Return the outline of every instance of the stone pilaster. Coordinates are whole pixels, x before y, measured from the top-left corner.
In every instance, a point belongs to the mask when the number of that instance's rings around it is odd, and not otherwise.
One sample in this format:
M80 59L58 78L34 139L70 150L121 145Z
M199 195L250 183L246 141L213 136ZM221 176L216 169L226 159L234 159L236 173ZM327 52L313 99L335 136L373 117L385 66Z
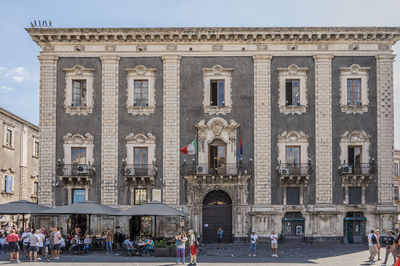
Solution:
M393 95L393 63L394 55L390 54L385 55L380 55L376 56L377 64L377 130L378 134L377 138L378 156L377 160L378 188L378 205L393 205L393 197L394 171L393 167L394 163L393 159L394 131Z
M271 139L271 99L270 95L271 85L270 78L271 56L265 55L257 55L253 57L254 61L254 139L254 181L255 189L254 194L258 196L255 197L255 207L264 207L271 203Z
M179 105L180 107L180 56L162 56L163 64L163 134L163 185L163 203L174 205L179 204L180 192L179 184L180 174L179 153L180 141Z
M19 200L30 200L30 196L27 191L28 185L28 174L27 176L28 171L27 170L28 164L27 160L28 154L27 150L28 146L28 129L26 125L23 125L21 129L20 138L20 173L19 194Z
M332 55L314 55L315 65L315 106L316 146L316 160L315 164L316 176L316 204L332 204L332 122L332 94L331 67Z
M50 55L42 55L38 57L40 64L40 120L39 124L40 132L40 144L39 157L40 155L39 170L40 175L39 184L39 203L50 207L54 206L55 198L54 192L55 178L56 142L56 95L57 65L58 57Z
M101 203L106 205L117 206L118 177L118 80L119 58L118 56L101 56L102 64L102 128L101 151Z

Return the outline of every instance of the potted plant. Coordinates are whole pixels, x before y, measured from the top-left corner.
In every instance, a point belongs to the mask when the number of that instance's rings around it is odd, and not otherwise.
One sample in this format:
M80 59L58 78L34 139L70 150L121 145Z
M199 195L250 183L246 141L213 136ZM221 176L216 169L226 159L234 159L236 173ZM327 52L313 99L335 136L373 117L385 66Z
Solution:
M167 242L164 240L166 239L156 240L155 242L154 249L154 255L157 257L169 257L170 255L170 247L169 249Z

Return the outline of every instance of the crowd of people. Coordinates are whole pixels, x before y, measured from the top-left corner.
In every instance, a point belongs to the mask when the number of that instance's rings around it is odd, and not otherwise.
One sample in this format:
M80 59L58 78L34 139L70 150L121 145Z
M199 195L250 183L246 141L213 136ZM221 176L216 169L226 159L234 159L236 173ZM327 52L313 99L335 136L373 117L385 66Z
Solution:
M393 259L393 265L400 265L400 233L398 232L394 233L391 229L387 233L387 237L382 240L379 229L374 229L376 230L371 230L368 236L368 240L369 250L370 255L368 259L372 263L376 262L374 257L377 257L377 261L381 261L381 244L385 243L385 257L382 265L386 265L388 261L390 254L392 255Z

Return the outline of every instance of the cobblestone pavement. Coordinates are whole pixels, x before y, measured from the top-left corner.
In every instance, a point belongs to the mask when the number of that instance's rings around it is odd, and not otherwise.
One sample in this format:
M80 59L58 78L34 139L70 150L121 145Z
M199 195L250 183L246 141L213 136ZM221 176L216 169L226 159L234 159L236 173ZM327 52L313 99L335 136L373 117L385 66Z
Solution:
M293 265L316 265L333 266L337 265L342 266L370 265L367 261L368 253L366 244L354 244L350 245L338 244L326 244L286 243L279 246L278 258L271 257L270 245L267 243L259 243L257 246L257 257L248 257L248 244L234 244L225 244L224 249L219 249L213 244L200 247L200 251L198 261L198 265L216 265L220 266L231 265L276 265L280 266ZM175 258L161 257L132 257L125 254L119 254L115 253L111 255L93 252L93 253L82 255L71 255L67 254L63 255L59 261L49 260L45 260L40 263L29 263L25 256L21 256L22 264L29 265L71 265L75 266L86 265L107 265L114 263L129 265L151 265L164 266L175 265ZM0 254L0 264L9 264L8 259L8 254ZM386 265L392 265L392 258L389 258L389 263ZM381 265L381 262L377 262L373 265ZM185 262L189 262L189 257L187 257ZM383 251L381 256L384 257Z

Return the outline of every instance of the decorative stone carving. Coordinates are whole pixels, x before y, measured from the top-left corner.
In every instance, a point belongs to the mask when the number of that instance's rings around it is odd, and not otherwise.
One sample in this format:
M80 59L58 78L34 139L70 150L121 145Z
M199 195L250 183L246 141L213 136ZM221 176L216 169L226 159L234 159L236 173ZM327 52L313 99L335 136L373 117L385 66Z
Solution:
M208 164L208 150L205 146L212 142L215 139L219 139L227 144L227 159L226 163L236 163L236 145L237 128L241 125L234 120L230 120L229 123L223 118L216 117L205 123L205 120L201 120L196 126L198 133L199 138L200 148L198 152L198 156L199 164Z
M390 50L390 46L386 44L379 44L378 46L378 50L383 51L389 51Z
M142 65L139 65L134 68L128 68L124 70L127 72L127 98L126 107L129 114L136 115L145 115L149 116L150 114L154 113L155 109L156 102L155 97L155 84L156 68L148 68ZM134 84L136 79L144 80L148 80L148 101L147 106L137 106L134 99Z
M72 115L87 115L93 112L94 102L93 97L94 91L93 87L94 75L94 68L86 68L81 65L76 65L72 68L64 68L65 74L65 98L64 105L66 112ZM74 80L86 80L86 96L81 105L82 106L72 106L72 88Z
M64 160L63 160L65 164L71 164L71 148L74 147L79 147L86 148L86 158L87 162L85 163L92 164L93 166L94 159L93 155L94 143L94 137L90 133L86 133L84 136L80 134L76 134L68 133L63 137L64 143L63 147L64 149Z
M287 46L287 50L292 51L297 50L297 45L294 44L290 44Z
M46 45L44 46L43 47L43 51L46 52L53 52L55 49L54 45Z
M134 163L134 151L135 147L147 147L148 151L148 164L154 164L156 160L155 154L156 142L156 138L153 134L149 133L146 134L148 135L142 134L137 134L131 133L124 139L126 140L126 144L127 154L126 161L128 165L133 165Z
M340 138L340 146L341 150L340 157L340 162L342 163L344 162L348 162L348 146L360 146L362 147L362 151L361 156L362 154L361 162L364 163L369 163L370 161L369 148L370 150L370 138L371 138L365 131L361 130L361 131L356 130L354 131L347 131L342 134Z
M231 112L232 107L231 90L232 74L233 68L225 68L220 65L215 65L211 68L203 68L203 97L204 95L203 104L203 108L205 113L218 115L221 114L225 115ZM211 84L210 86L212 80L224 80L224 84L225 88L224 89L225 93L224 98L224 106L217 106L211 105L210 94L211 96Z
M361 114L368 111L368 107L369 101L368 96L369 92L368 83L368 72L370 69L370 67L362 67L358 64L354 64L349 67L339 67L340 73L340 78L341 86L340 90L341 98L341 110L347 114ZM347 97L347 79L361 79L361 102L359 105L355 105L349 104Z
M286 114L286 115L291 114L297 114L299 115L306 112L308 104L307 95L307 89L306 85L307 79L307 74L308 68L300 67L294 64L293 64L285 68L276 68L279 72L279 103L278 101L280 112ZM299 105L286 105L286 80L290 80L295 79L299 80L299 95L300 93Z
M147 136L143 134L137 134L131 133L124 139L130 144L144 144L142 143L151 144L155 144L155 140L156 140L155 136L150 133L147 134Z
M350 50L354 51L359 50L359 45L354 43L349 45L349 50Z
M285 163L286 163L286 159L285 155L286 151L286 147L287 145L292 146L300 146L300 153L301 151L300 158L301 159L300 163L307 163L308 161L308 145L309 147L308 139L309 137L302 131L289 131L291 132L283 131L278 137L278 144L277 142L279 152L278 157L278 162Z
M318 50L322 50L325 51L329 49L329 45L327 44L319 44L318 46Z

